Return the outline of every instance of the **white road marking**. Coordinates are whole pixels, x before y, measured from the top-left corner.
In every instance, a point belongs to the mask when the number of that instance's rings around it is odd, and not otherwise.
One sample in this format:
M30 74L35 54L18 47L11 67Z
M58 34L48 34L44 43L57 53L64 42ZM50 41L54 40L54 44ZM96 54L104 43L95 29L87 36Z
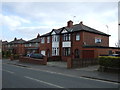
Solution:
M6 70L1 70L12 74L14 74L14 72Z
M32 68L28 68L28 69L41 71L43 72L47 72L53 74L57 74L70 77L79 78L90 80L92 80L102 82L115 84L119 84L117 82L113 82L101 80L89 78L83 77L80 76L80 77L74 75L70 75L61 73L49 71L47 70L43 70Z
M120 84L116 82L105 81L96 79L95 79L83 77L79 76L81 77L78 76L65 74L57 72L50 71L46 70L44 70L33 68L29 67L31 68L23 67L22 67L14 65L14 66L22 68L26 68L27 69L39 71L46 72L53 74L56 74L70 77L79 78L85 79L89 80L102 82L115 84Z
M64 88L64 87L57 85L47 82L41 80L35 79L27 76L23 76L26 78L39 82L52 86L59 88Z

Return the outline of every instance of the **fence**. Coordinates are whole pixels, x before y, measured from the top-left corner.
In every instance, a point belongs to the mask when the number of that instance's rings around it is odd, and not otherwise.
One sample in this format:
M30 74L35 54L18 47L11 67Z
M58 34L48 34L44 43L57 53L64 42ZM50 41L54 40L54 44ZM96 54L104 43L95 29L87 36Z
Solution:
M98 63L98 59L73 59L72 62L72 68L85 67L92 65L97 65Z

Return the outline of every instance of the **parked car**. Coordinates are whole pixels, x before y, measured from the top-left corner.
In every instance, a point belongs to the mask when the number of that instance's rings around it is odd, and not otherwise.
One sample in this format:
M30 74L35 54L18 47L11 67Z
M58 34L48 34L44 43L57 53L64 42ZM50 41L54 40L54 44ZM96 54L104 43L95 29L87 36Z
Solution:
M37 53L33 54L31 54L30 57L32 58L43 59L44 57L44 55Z
M113 55L109 55L109 56L120 57L120 54L111 54Z

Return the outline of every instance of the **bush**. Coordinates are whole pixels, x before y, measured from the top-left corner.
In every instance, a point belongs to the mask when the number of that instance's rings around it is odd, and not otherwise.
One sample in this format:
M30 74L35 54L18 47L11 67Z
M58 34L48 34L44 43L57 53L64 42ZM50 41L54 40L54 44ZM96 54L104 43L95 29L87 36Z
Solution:
M16 55L13 55L14 60L15 59L19 59L19 55L18 54L14 54Z
M9 58L11 56L11 52L9 51L2 51L2 57L5 58Z
M120 66L120 57L106 56L100 56L99 59L99 63L101 66L108 67L119 68Z

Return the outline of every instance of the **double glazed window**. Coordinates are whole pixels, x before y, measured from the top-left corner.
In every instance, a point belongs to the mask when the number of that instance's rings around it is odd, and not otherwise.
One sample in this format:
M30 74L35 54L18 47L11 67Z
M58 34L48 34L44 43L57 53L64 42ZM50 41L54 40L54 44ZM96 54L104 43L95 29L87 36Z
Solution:
M41 39L41 43L45 43L45 37L42 37Z
M100 39L95 39L95 43L101 43L103 41Z
M63 48L63 52L64 56L70 56L71 52L70 53L70 48Z
M71 39L70 35L71 36L72 35L68 34L63 34L63 41L70 41Z
M47 39L47 43L50 43L50 36L48 36Z
M55 42L59 42L59 36L57 35L53 35L52 37L52 41Z
M58 56L59 54L59 48L52 48L52 56Z
M80 40L80 34L78 32L76 35L76 41Z

